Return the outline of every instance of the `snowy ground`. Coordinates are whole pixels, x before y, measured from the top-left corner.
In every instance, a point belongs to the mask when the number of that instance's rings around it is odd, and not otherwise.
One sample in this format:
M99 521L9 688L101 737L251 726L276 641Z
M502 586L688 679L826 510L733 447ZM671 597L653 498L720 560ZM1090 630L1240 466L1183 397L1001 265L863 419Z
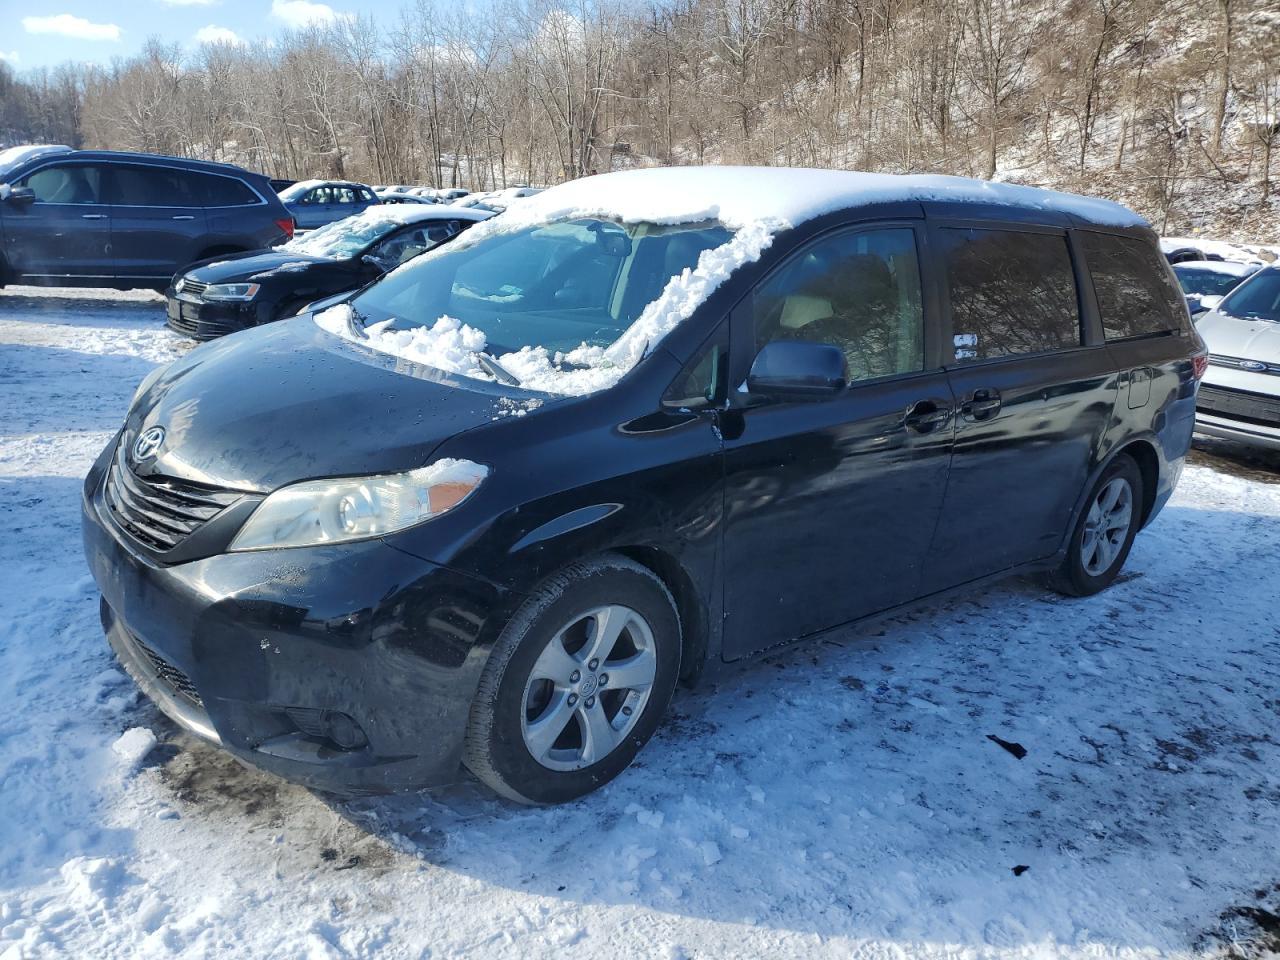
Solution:
M802 957L1002 957L1184 954L1221 948L1217 935L1255 936L1247 910L1280 911L1280 622L1274 609L1280 573L1280 460L1243 461L1228 444L1199 451L1169 509L1138 541L1124 581L1098 598L1068 602L1024 581L919 612L878 629L796 649L677 699L672 717L632 770L597 795L560 809L524 809L500 802L472 783L425 795L337 804L246 769L175 730L114 666L98 625L95 592L81 559L78 526L79 481L147 369L187 348L165 329L153 295L0 292L0 509L7 520L0 558L0 957ZM1023 745L1021 760L988 736Z

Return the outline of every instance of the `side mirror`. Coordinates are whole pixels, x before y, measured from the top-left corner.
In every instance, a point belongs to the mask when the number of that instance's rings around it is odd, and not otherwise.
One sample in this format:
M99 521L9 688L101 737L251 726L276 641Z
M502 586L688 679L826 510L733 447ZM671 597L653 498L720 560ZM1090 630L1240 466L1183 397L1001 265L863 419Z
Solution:
M361 259L363 263L374 269L377 273L382 274L388 272L389 268L381 261L372 254L364 254Z
M0 186L0 198L7 202L15 204L29 204L35 201L36 197L33 189L29 187L11 187L7 184Z
M746 383L748 393L790 400L821 399L832 396L843 390L847 383L847 362L843 352L833 345L802 341L771 341L760 350L751 366Z
M1224 298L1222 295L1205 295L1200 297L1199 303L1200 307L1203 311L1208 311L1214 309L1221 303Z

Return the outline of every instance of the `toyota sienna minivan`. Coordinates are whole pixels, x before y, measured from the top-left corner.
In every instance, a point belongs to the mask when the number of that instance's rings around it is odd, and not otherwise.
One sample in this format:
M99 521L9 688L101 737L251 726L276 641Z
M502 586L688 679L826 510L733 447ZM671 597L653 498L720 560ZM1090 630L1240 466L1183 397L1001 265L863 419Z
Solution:
M1188 452L1205 350L1149 225L1108 201L960 179L775 169L692 168L609 173L553 188L395 270L339 304L203 346L149 376L84 484L84 542L110 643L139 686L176 722L251 764L318 789L347 794L413 789L454 779L463 766L504 796L547 804L577 798L620 774L658 727L676 686L778 646L1016 573L1041 572L1064 594L1088 596L1114 581L1137 534L1169 500Z

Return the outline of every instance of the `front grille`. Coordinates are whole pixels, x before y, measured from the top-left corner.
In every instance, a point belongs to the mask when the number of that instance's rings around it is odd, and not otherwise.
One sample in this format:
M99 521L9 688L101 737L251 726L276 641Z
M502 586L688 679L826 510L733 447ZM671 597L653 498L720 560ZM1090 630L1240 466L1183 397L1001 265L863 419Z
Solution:
M176 288L177 292L189 294L196 296L202 295L210 284L194 280L188 277L184 277L179 282Z
M186 674L144 643L134 635L129 634L129 638L138 650L145 658L158 677L177 694L183 697L196 706L203 707L203 701L191 680Z
M122 441L108 473L104 489L106 503L117 525L141 544L156 552L165 552L180 544L195 530L241 497L239 492L199 485L169 477L137 477L125 461L128 445Z
M1201 385L1197 396L1196 409L1213 415L1259 425L1276 427L1280 425L1280 397L1212 386Z
M231 323L223 321L199 320L183 317L180 312L177 316L169 315L167 319L168 326L177 332L195 339L210 339L234 332L239 328Z
M1210 354L1209 363L1214 365L1260 373L1280 376L1280 363L1271 363L1245 358L1241 358L1215 354Z

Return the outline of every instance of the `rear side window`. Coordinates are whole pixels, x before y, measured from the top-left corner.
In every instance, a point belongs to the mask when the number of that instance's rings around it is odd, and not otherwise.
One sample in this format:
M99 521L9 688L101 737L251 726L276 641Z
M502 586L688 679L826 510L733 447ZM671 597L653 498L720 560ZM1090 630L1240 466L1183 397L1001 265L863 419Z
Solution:
M45 167L21 179L14 185L32 188L36 202L79 205L103 203L102 178L102 168L81 164L65 164Z
M192 174L198 179L207 203L211 206L230 206L253 205L260 202L260 197L242 181L231 177L214 175Z
M1180 330L1185 327L1186 309L1183 294L1171 277L1162 256L1153 245L1137 239L1082 231L1079 235L1084 247L1106 339L1110 341Z
M986 229L942 229L957 361L972 362L1015 355L1034 354L1078 347L1082 344L1078 298L1069 247L1065 235Z
M156 207L201 207L205 205L197 175L179 169L156 166L116 164L112 166L112 177L114 184L111 202L118 205Z

